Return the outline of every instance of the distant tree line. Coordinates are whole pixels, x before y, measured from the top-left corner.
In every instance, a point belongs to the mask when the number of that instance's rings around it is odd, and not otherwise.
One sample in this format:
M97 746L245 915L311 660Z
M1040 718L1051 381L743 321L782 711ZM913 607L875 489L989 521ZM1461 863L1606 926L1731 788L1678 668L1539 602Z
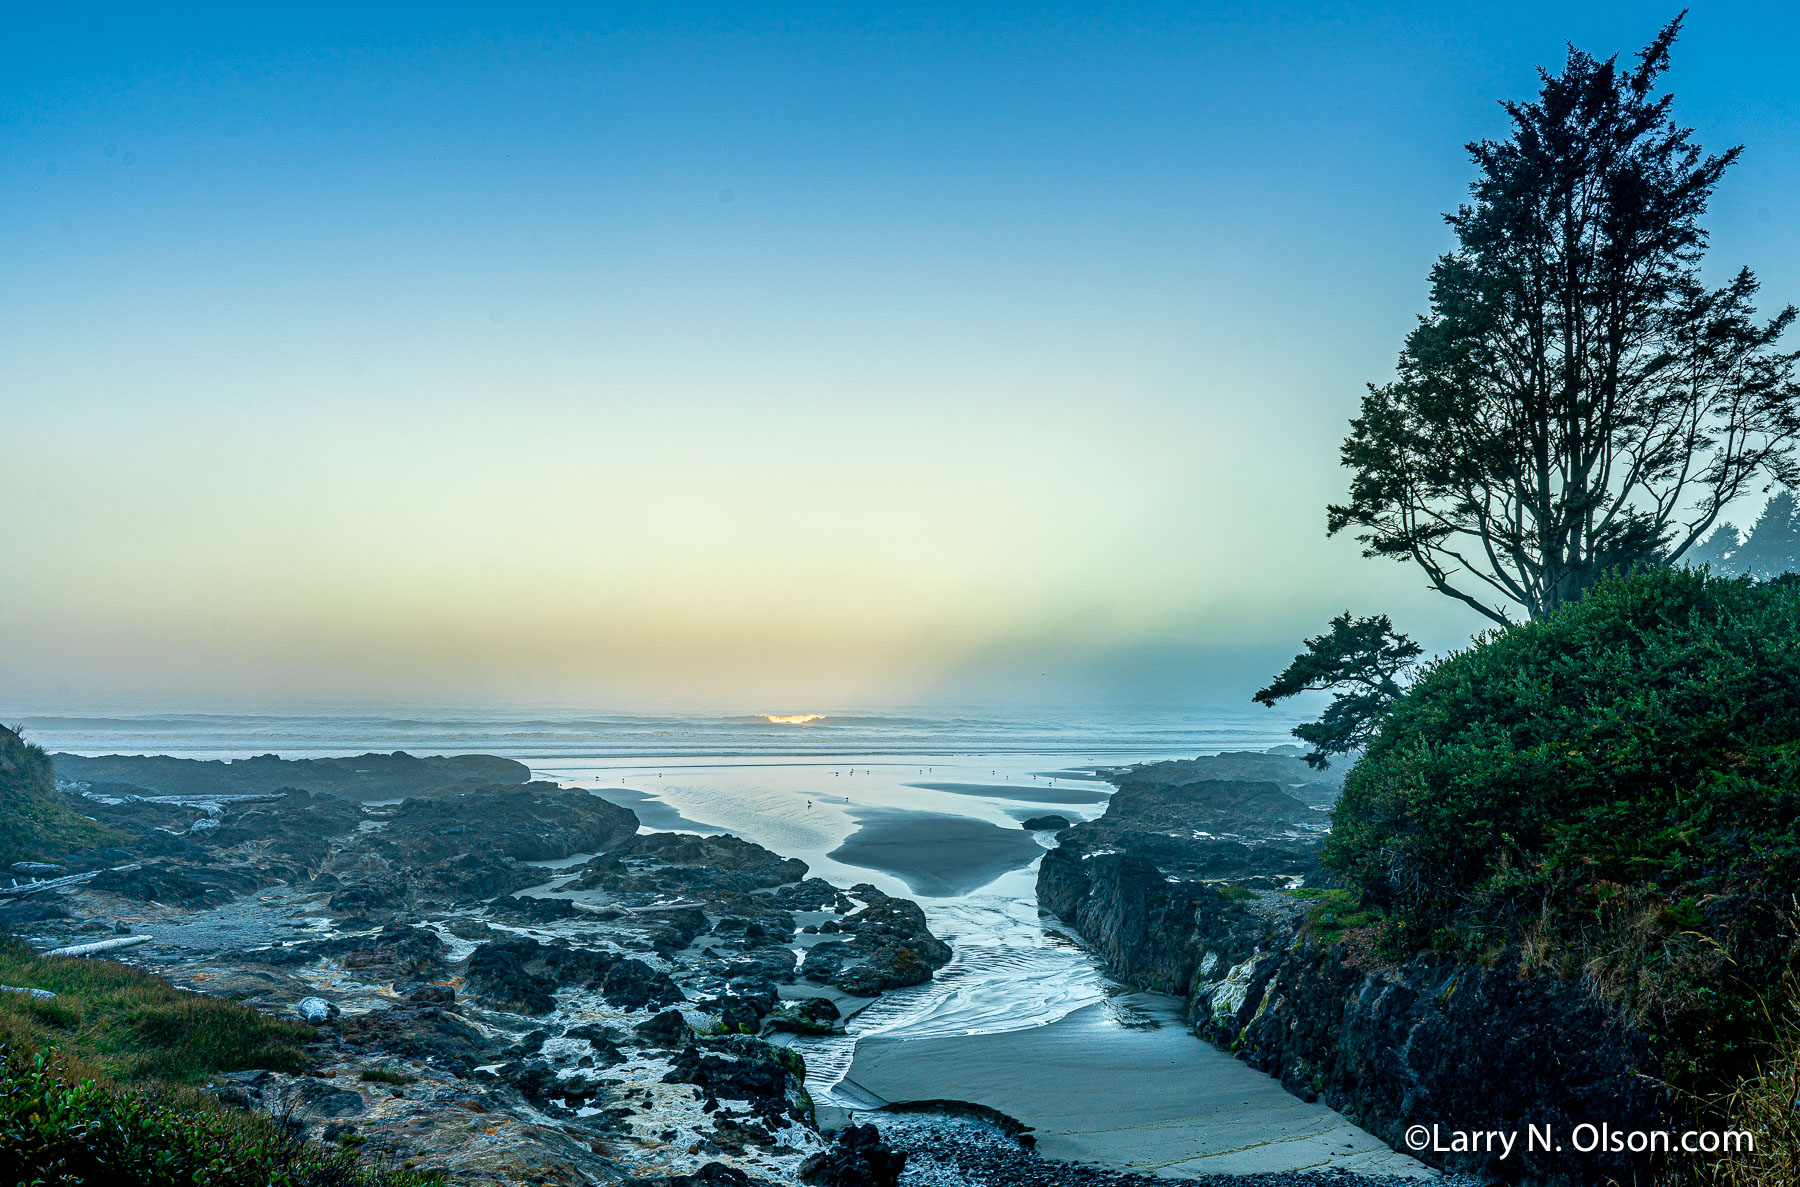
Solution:
M1800 505L1790 491L1782 490L1769 499L1759 517L1747 533L1742 533L1730 523L1722 524L1690 553L1688 559L1694 565L1707 564L1714 574L1749 576L1766 582L1789 572L1800 572Z

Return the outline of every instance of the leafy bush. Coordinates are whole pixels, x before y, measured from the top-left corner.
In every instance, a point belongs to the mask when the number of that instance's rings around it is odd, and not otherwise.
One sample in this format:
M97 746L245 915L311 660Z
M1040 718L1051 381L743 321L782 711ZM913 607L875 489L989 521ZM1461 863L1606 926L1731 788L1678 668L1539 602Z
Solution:
M1485 955L1515 947L1540 969L1584 978L1659 1042L1668 1075L1740 1076L1766 1018L1758 993L1780 981L1795 959L1794 937L1784 922L1800 869L1800 582L1755 583L1680 570L1657 570L1604 580L1581 601L1536 621L1483 635L1472 648L1429 665L1390 712L1345 783L1324 858L1379 920L1384 948L1432 947Z

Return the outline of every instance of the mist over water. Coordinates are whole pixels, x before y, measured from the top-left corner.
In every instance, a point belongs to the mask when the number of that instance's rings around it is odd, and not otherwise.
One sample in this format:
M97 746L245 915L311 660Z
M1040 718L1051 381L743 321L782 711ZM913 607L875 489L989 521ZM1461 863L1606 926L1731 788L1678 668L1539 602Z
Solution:
M245 757L272 752L291 759L399 749L421 754L482 752L518 758L786 755L1046 754L1096 756L1165 751L1190 754L1237 748L1262 748L1285 740L1293 721L1277 712L1246 705L1222 709L1110 708L1081 711L906 710L824 713L805 723L771 722L768 717L808 716L777 706L766 714L652 715L447 711L263 713L26 714L22 723L34 741L47 749L84 753L149 753L201 758Z

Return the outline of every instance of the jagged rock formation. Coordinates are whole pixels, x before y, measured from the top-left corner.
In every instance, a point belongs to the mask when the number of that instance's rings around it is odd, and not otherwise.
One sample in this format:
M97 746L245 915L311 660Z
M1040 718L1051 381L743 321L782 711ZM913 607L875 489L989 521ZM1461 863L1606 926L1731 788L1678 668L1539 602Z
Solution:
M1124 981L1187 997L1196 1033L1235 1053L1308 1100L1320 1099L1398 1148L1410 1124L1512 1129L1549 1125L1564 1143L1576 1123L1652 1129L1667 1105L1645 1073L1653 1070L1645 1037L1620 1023L1581 986L1521 975L1515 961L1487 968L1427 955L1391 967L1353 944L1324 944L1305 935L1306 900L1290 892L1316 876L1317 813L1295 791L1323 807L1320 783L1292 781L1296 760L1234 755L1115 772L1118 791L1101 819L1063 831L1039 868L1039 904L1072 926ZM1569 1149L1515 1154L1504 1162L1486 1152L1418 1155L1447 1169L1527 1182L1580 1184L1641 1169L1619 1156L1581 1156Z
M1397 967L1358 968L1346 962L1344 950L1301 942L1240 967L1237 980L1196 986L1197 1028L1306 1099L1320 1098L1399 1149L1410 1125L1490 1129L1525 1135L1530 1126L1547 1127L1564 1151L1518 1148L1504 1161L1491 1151L1421 1157L1450 1169L1516 1181L1576 1184L1631 1179L1645 1164L1626 1155L1577 1154L1570 1139L1576 1125L1610 1126L1614 1132L1653 1129L1666 1120L1668 1101L1646 1073L1653 1067L1645 1036L1622 1024L1579 985L1520 975L1515 961L1488 968L1425 954Z

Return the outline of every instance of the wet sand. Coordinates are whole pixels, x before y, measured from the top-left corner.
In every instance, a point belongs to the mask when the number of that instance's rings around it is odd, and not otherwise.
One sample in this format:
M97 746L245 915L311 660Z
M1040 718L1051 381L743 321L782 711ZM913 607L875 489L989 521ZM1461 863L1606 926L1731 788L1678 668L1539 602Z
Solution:
M961 895L985 885L1009 871L1028 865L1044 852L1032 834L964 816L895 808L858 808L851 813L861 826L829 855L836 862L886 872L902 879L913 893L938 897Z
M1089 787L1052 787L1047 784L992 784L941 782L907 782L903 786L953 794L1000 800L1062 805L1092 804L1101 803L1109 799L1111 792Z
M880 1036L861 1039L841 1093L872 1106L912 1101L949 1100L983 1104L1034 1129L1039 1153L1051 1159L1090 1162L1173 1178L1326 1168L1431 1178L1436 1172L1389 1147L1321 1104L1303 1102L1266 1077L1191 1035L1181 1023L1179 1001L1159 995L1128 994L1123 1001L1087 1006L1048 1026L1002 1033L920 1039ZM1118 1019L1120 1003L1129 1007L1125 1025Z
M605 787L591 791L601 798L633 811L644 828L659 831L679 831L707 835L717 835L725 830L690 819L658 797L636 789L620 787Z

